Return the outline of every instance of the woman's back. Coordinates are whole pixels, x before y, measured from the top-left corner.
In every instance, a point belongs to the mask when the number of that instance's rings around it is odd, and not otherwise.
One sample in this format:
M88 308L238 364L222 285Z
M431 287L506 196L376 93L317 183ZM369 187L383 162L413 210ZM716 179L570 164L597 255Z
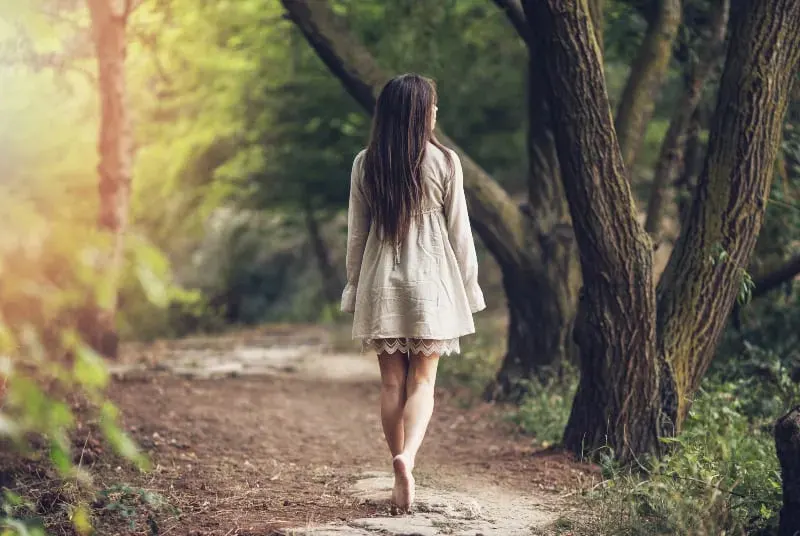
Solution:
M406 234L396 243L382 239L376 225L372 225L369 202L364 195L364 150L358 154L354 162L351 189L351 218L349 231L354 242L348 256L348 279L355 279L343 297L342 309L355 312L353 336L362 339L409 337L427 339L453 339L474 332L472 313L484 308L483 297L477 282L477 262L467 214L460 160L451 150L449 160L441 149L429 143L422 163L420 181L422 193L420 206L412 218ZM358 253L361 240L364 244L360 259Z
M347 284L342 296L341 310L354 313L353 336L378 354L382 380L381 407L382 425L393 459L395 482L391 499L402 508L408 508L414 500L413 464L433 410L433 388L439 356L459 352L459 337L474 332L472 314L486 307L477 281L478 265L467 212L460 161L454 152L443 147L433 136L437 108L435 87L430 80L412 74L396 77L386 84L378 97L369 146L355 157L351 175L347 249Z

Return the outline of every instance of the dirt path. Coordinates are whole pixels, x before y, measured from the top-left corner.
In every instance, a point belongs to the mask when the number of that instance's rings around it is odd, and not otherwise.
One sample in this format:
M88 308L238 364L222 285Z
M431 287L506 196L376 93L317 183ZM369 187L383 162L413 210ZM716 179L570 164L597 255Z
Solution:
M556 520L564 506L561 497L590 480L585 468L558 452L536 451L528 438L515 436L493 406L477 404L467 408L456 392L437 391L437 408L418 462L418 504L413 515L393 516L388 505L390 458L382 436L378 410L379 389L376 363L367 355L326 353L327 337L323 330L285 330L258 331L225 338L187 340L162 347L129 347L125 362L116 368L112 396L125 414L125 424L155 462L153 472L144 475L96 462L102 479L126 479L166 496L182 512L180 517L161 521L161 534L229 535L282 534L352 535L383 534L498 534L535 534Z

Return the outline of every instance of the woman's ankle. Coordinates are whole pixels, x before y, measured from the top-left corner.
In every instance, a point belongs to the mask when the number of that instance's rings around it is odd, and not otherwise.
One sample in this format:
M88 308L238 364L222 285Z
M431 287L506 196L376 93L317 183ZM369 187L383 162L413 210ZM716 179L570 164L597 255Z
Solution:
M409 471L413 470L415 466L415 457L409 453L404 451L399 453L396 457L398 456L402 458L405 464Z

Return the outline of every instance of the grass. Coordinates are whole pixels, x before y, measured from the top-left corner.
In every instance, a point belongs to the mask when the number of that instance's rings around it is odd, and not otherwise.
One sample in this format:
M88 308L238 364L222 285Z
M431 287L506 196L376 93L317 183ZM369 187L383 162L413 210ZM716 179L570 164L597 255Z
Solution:
M476 334L461 338L461 353L457 355L445 356L440 360L438 378L439 384L448 388L466 387L471 395L469 400L465 399L463 403L471 403L479 399L487 386L493 380L502 360L505 350L505 316L498 314L487 314L476 317Z
M528 393L522 404L510 411L507 418L519 426L522 432L534 437L539 444L545 448L560 442L571 410L572 403L578 380L577 372L571 369L567 369L562 377L545 384L530 382L528 389Z

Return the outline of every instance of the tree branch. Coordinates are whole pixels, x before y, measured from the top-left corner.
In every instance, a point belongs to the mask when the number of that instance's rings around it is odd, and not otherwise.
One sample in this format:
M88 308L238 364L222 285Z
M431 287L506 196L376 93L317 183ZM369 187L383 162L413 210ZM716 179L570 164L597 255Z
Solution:
M691 119L702 97L702 90L709 76L717 64L724 47L729 5L729 0L716 0L714 14L707 39L700 44L699 59L695 65L687 66L688 74L684 92L676 106L676 111L672 118L667 132L662 142L659 158L656 165L647 211L645 230L655 239L660 227L665 203L666 191L672 181L673 176L683 160L685 145L685 137L690 125Z
M504 11L511 24L516 30L520 37L525 41L528 46L532 46L533 42L533 38L530 27L527 22L523 8L519 0L493 0L498 7Z
M757 298L766 294L797 277L800 273L800 254L798 254L776 269L761 276L754 281L754 289L752 293L752 298Z
M289 18L301 32L320 58L359 104L369 113L373 113L377 94L389 77L381 70L368 50L352 36L340 18L333 13L325 0L281 0ZM503 263L520 263L533 261L530 248L526 244L522 213L504 190L475 162L437 127L436 136L446 145L454 149L460 157L464 173L464 183L471 216L476 231L491 252Z
M681 23L681 0L661 0L656 16L649 24L638 54L631 67L631 71L622 94L616 114L615 126L624 162L629 171L633 169L638 151L654 108L655 95L660 88L672 55L672 46Z

